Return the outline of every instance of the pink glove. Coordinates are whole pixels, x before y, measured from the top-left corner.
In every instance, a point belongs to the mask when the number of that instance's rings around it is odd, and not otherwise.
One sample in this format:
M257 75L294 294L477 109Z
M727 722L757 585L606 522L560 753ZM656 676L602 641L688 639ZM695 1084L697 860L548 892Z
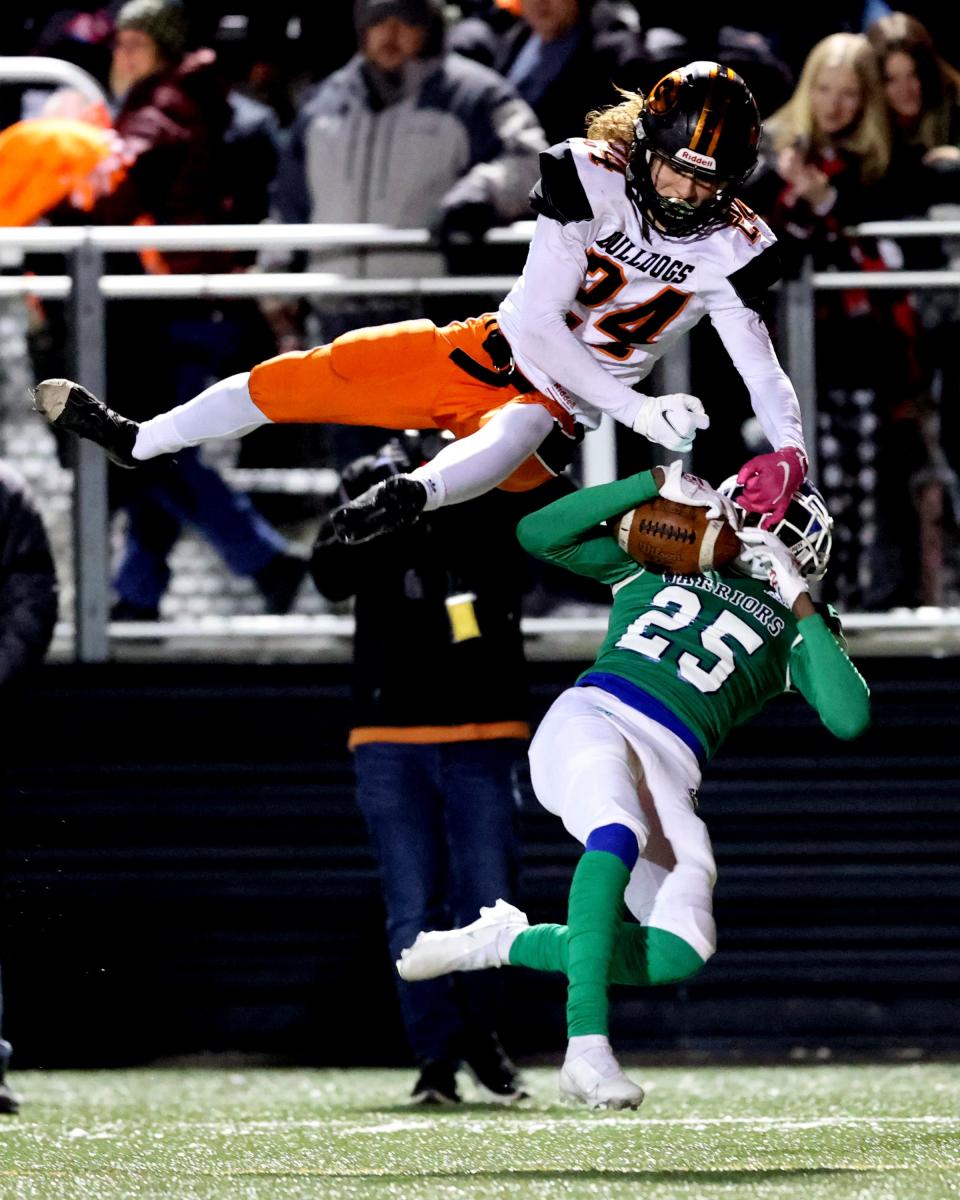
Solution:
M752 458L738 471L737 482L744 487L738 501L747 511L769 513L769 517L762 522L762 528L770 528L782 519L793 495L806 476L808 461L804 451L794 447L786 447L773 452Z

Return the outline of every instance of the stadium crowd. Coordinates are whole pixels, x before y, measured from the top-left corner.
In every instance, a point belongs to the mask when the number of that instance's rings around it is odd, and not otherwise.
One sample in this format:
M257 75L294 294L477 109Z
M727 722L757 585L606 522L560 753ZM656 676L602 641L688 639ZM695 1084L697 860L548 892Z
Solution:
M952 247L932 238L901 242L851 237L845 230L856 221L920 216L960 198L960 38L954 17L929 5L898 14L883 4L818 6L757 25L755 10L724 9L724 23L656 14L638 0L363 0L335 5L177 4L161 0L130 0L100 7L5 6L2 21L6 53L57 56L84 68L103 86L109 102L93 107L68 90L0 87L0 223L377 222L432 230L432 247L419 253L323 251L295 257L149 253L121 256L111 269L141 272L307 268L363 278L413 274L519 272L517 252L479 246L490 227L530 216L527 198L544 147L584 133L584 114L617 101L616 87L645 92L666 72L693 59L717 59L740 73L754 92L765 124L760 163L742 194L777 233L787 270L946 266ZM819 478L838 525L832 594L847 609L946 602L955 594L956 374L948 348L956 321L955 305L938 291L850 290L820 294L816 308ZM325 342L350 329L420 315L442 323L471 310L472 299L365 298L319 302L149 302L108 306L108 386L127 414L142 419L273 352ZM170 552L185 524L198 528L235 574L252 578L268 612L287 612L295 603L306 563L271 522L194 451L187 451L175 477L112 478L111 503L127 512L125 548L115 574L116 617L156 619L170 579ZM384 440L380 431L303 426L262 430L241 445L240 466L341 466ZM751 434L741 387L709 333L696 342L693 390L720 391L736 420L694 452L694 466L708 477L722 477ZM31 304L33 375L68 374L59 306ZM28 270L52 271L48 256L23 264Z

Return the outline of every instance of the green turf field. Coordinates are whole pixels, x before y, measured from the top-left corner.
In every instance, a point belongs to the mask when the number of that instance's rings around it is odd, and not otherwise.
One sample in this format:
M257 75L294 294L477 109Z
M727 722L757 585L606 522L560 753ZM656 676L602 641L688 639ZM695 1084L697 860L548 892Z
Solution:
M146 1197L182 1200L409 1197L421 1200L635 1198L710 1200L714 1197L886 1200L923 1200L960 1195L960 1065L914 1064L886 1066L632 1068L649 1093L639 1113L595 1114L559 1103L555 1070L529 1071L532 1097L522 1108L505 1110L471 1101L449 1111L409 1109L402 1102L412 1080L409 1071L187 1070L19 1073L11 1080L25 1102L20 1117L0 1117L0 1196L4 1199Z

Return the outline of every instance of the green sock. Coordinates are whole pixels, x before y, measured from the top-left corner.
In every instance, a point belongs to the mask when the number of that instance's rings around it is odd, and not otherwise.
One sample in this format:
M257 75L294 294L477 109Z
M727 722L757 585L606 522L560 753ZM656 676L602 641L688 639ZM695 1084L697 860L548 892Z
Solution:
M511 966L522 966L541 971L567 973L567 926L555 924L538 924L523 930L514 938L508 954L508 961Z
M704 960L682 939L664 930L642 926L629 922L620 922L610 966L609 983L652 986L670 983L689 977L702 968ZM509 953L509 965L566 974L568 966L568 926L555 924L539 924L522 931L514 940Z
M663 985L687 978L701 969L705 961L680 937L662 929L629 923L624 923L620 928L615 955L611 967L610 982L647 986Z
M569 1037L608 1033L608 1001L607 990L612 956L624 910L623 895L631 874L626 864L615 854L599 850L588 850L581 856L571 884L568 906L567 971L568 982L567 1029Z

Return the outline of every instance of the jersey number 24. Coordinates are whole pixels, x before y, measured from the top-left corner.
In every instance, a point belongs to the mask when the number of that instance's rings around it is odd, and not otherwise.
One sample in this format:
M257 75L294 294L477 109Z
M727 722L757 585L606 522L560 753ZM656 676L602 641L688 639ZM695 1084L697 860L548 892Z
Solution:
M596 321L596 328L613 340L597 349L620 361L628 358L635 348L653 342L680 313L689 301L691 294L665 284L659 292L638 304L609 312ZM593 308L609 303L626 284L626 276L618 263L591 251L587 255L586 278L575 299L586 307Z

